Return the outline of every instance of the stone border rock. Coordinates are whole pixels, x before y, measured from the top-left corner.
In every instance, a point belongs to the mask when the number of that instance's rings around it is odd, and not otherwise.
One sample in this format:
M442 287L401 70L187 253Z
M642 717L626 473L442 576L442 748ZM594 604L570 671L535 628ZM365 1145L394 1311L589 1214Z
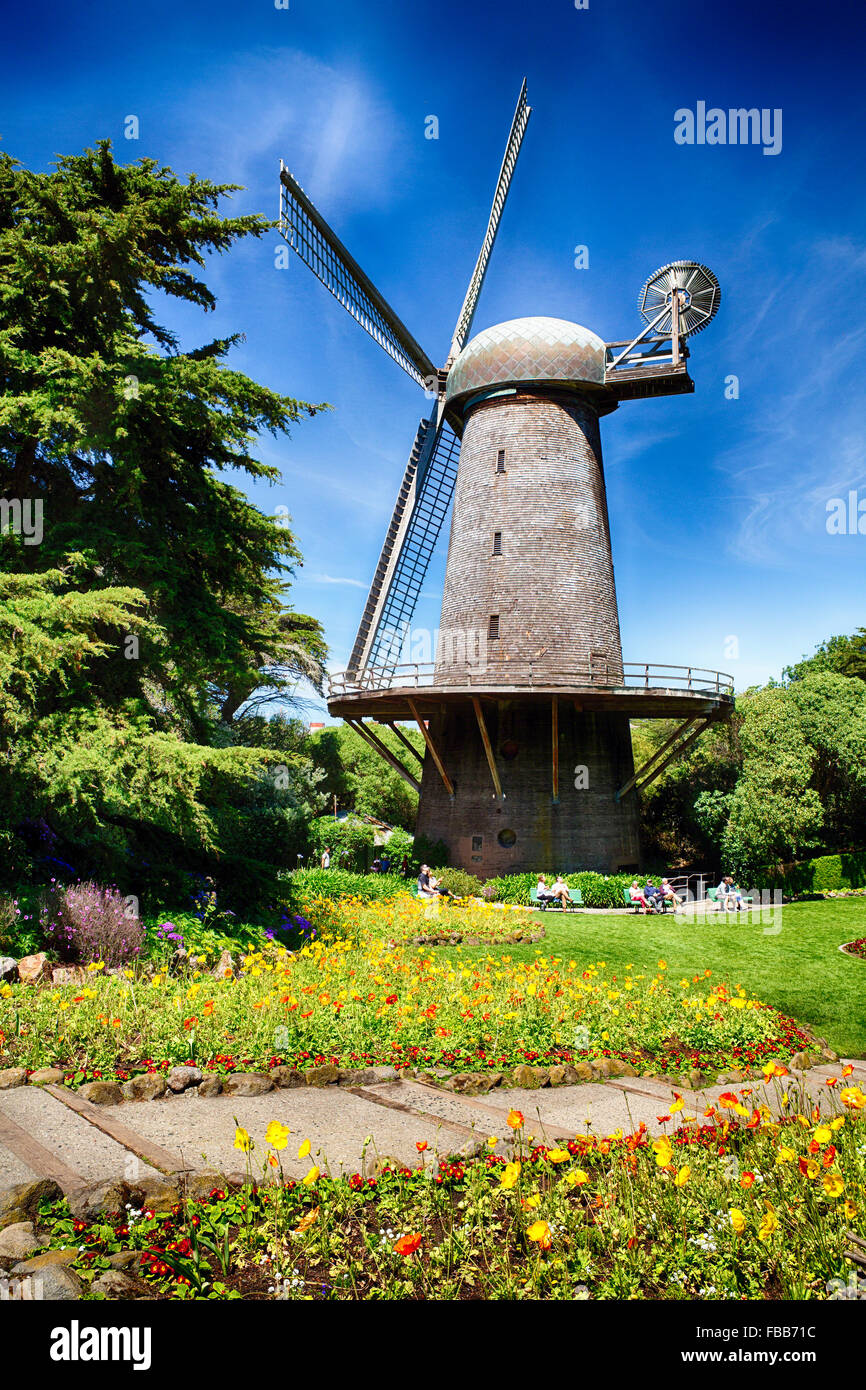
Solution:
M684 1073L644 1073L620 1059L604 1057L550 1065L519 1063L501 1070L449 1072L447 1068L396 1068L387 1064L361 1068L343 1068L327 1062L303 1070L282 1064L265 1072L206 1073L194 1065L175 1066L165 1075L159 1072L141 1073L124 1082L101 1079L83 1083L75 1093L95 1105L114 1106L126 1101L153 1101L191 1093L203 1098L219 1095L245 1097L261 1095L274 1090L335 1085L360 1086L394 1082L406 1077L465 1095L483 1094L498 1087L528 1089L604 1082L609 1079L640 1078L696 1091L710 1085L736 1084L755 1079L760 1072L734 1068L723 1071L696 1068ZM789 1057L788 1070L803 1071L840 1059L824 1040L801 1028L811 1046ZM27 1085L63 1084L64 1074L60 1069L44 1068L29 1074L23 1066L0 1070L0 1090Z

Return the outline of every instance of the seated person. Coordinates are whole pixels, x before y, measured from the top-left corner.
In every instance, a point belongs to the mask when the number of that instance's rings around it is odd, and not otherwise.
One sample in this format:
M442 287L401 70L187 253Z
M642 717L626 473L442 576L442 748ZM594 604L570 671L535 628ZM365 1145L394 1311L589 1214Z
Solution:
M551 887L550 892L553 898L560 902L564 911L570 906L569 888L565 881L561 875L557 875L555 880Z
M744 910L744 905L740 888L734 882L733 877L729 876L726 878L729 898L733 900L735 906L737 911Z
M644 890L644 897L651 910L655 912L659 912L663 910L663 901L660 888L653 884L652 880L647 880Z
M719 910L732 910L736 904L736 896L733 891L733 879L729 876L723 876L717 888L717 901Z
M636 880L634 880L629 890L629 897L632 902L641 904L645 913L649 913L651 909L643 891Z
M420 872L417 881L417 895L419 898L432 899L437 896L431 880L431 875L429 866L422 864Z
M540 873L536 887L536 896L539 904L545 904L555 901L554 895L548 887L545 876Z
M429 886L432 891L433 895L440 897L449 898L453 896L449 890L434 876L432 870L428 870L429 880Z
M682 904L682 900L677 894L670 883L669 878L663 878L661 884L661 894L663 899L673 903L676 912Z

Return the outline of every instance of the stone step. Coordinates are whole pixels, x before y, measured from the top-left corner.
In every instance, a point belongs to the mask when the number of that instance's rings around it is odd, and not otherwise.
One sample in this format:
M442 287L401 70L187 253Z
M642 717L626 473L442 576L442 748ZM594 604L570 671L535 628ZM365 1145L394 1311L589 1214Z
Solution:
M118 1139L92 1123L89 1118L77 1113L42 1087L26 1086L0 1092L0 1187L35 1177L53 1177L66 1192L89 1181L116 1176L140 1177L160 1175L157 1168L146 1162Z

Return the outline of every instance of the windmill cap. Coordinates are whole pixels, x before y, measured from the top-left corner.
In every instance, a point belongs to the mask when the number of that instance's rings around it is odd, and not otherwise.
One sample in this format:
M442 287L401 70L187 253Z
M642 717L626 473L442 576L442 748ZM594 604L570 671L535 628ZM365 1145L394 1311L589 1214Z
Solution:
M604 388L606 344L596 333L574 322L548 317L525 317L504 322L484 330L472 338L456 359L448 375L446 387L446 404L453 404L478 391L499 387L557 382L587 385L594 388Z

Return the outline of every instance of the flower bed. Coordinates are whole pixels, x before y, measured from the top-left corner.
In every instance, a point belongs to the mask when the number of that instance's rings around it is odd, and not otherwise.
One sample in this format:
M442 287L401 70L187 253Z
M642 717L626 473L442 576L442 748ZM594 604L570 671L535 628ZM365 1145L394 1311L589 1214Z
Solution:
M564 1063L591 1058L617 1058L647 1074L754 1067L770 1057L786 1061L807 1043L806 1035L787 1019L738 988L709 982L710 971L671 982L663 960L654 974L610 974L602 961L582 971L575 963L537 953L531 961L515 961L508 955L463 960L460 946L444 956L384 938L369 937L362 943L331 938L314 942L293 956L275 944L244 957L239 978L228 969L222 979L197 971L147 976L133 969L111 974L90 966L85 984L34 987L17 984L0 986L0 1048L7 1066L58 1067L78 1077L125 1077L171 1062L194 1062L216 1072L282 1065L304 1068L327 1062L350 1068L384 1062L397 1066L443 1067L452 1072L501 1068L524 1062Z
M534 914L476 900L423 900L405 893L389 901L372 902L352 897L337 898L323 897L309 899L306 909L319 928L332 936L354 938L380 937L395 942L422 944L485 944L501 946L523 942L533 943L544 938L544 929Z
M846 953L862 959L866 959L866 938L860 938L856 940L845 944L841 949Z
M179 1199L164 1182L159 1193L118 1188L116 1209L76 1218L76 1201L44 1199L33 1215L53 1250L66 1251L78 1289L102 1292L108 1271L123 1266L129 1286L120 1296L350 1300L782 1299L793 1300L856 1297L861 1289L845 1251L866 1235L866 1096L843 1077L834 1079L831 1113L802 1112L790 1081L779 1078L787 1088L790 1117L778 1122L767 1108L752 1109L749 1090L724 1095L700 1117L681 1114L684 1126L653 1141L643 1126L629 1136L579 1138L551 1149L534 1143L519 1111L507 1117L514 1136L506 1151L494 1135L486 1152L472 1159L430 1158L419 1141L420 1166L412 1169L381 1162L363 1173L330 1177L325 1156L314 1154L301 1181L283 1179L284 1152L299 1140L277 1121L255 1136L238 1128L235 1143L248 1165L243 1185L218 1177L199 1200ZM297 1155L306 1159L311 1146L304 1140Z

